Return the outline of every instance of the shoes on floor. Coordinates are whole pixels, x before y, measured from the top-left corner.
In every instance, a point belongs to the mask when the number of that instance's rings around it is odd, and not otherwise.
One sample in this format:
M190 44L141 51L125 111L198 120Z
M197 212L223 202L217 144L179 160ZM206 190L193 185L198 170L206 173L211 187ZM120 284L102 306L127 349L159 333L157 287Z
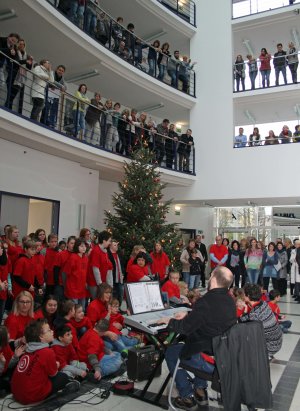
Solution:
M204 388L196 388L194 392L195 398L196 401L198 405L208 405L208 397L207 390Z
M175 398L174 403L175 407L181 409L188 411L195 411L198 409L198 405L194 397L192 396L190 397L185 398L179 397Z
M76 380L73 380L66 384L66 385L63 390L62 389L63 394L69 394L77 392L80 390L80 382Z

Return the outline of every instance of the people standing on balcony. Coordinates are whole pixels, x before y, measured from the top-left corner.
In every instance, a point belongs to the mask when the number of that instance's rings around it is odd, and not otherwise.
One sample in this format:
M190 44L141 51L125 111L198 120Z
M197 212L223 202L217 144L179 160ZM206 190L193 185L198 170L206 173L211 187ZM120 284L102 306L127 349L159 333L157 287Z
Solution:
M159 53L159 56L157 61L159 72L158 79L162 81L164 80L164 78L166 71L170 54L169 49L169 42L168 44L167 42L162 45L161 50Z
M261 140L258 127L254 127L253 132L249 137L249 145L250 147L257 146L261 144Z
M47 85L47 81L54 82L53 74L49 60L44 59L32 70L33 76L31 94L33 105L30 118L36 121L38 121L45 104L45 92Z
M123 155L125 154L127 157L129 154L129 115L130 113L128 109L124 109L119 120L118 124L119 142L117 146L117 152L118 152Z
M152 76L156 77L157 69L157 54L160 50L160 42L159 40L155 40L149 47L148 52L148 63L149 67L148 74Z
M300 142L300 125L296 125L295 127L295 131L293 135L294 139L293 137L293 142L297 142L296 143Z
M270 130L268 136L265 137L265 141L264 145L270 145L279 144L279 141L277 136L275 136L275 134L273 130Z
M279 139L281 140L281 144L286 144L292 142L292 133L287 125L284 125L280 134L279 135Z
M135 27L133 23L129 23L127 26L127 29L124 34L125 47L127 47L129 51L131 60L132 59L134 59L135 55L135 45L136 41L134 33Z
M191 59L190 58L189 60L187 56L183 56L182 59L182 63L180 67L179 68L179 81L180 79L183 83L182 91L187 92L190 85L190 81L191 71L197 63L195 62L191 63ZM185 89L185 84L187 84L187 86Z
M53 82L55 86L50 85L46 88L47 92L47 101L42 113L41 121L51 128L55 128L56 126L58 114L59 105L59 101L62 93L66 90L66 85L63 77L66 69L64 65L59 65L53 74Z
M95 32L95 38L105 47L109 39L110 31L110 25L108 17L104 12L101 12L98 16Z
M282 73L285 85L286 83L287 85L286 68L287 62L287 58L286 56L287 54L283 49L282 43L278 43L277 46L277 51L274 55L273 63L275 70L275 79L276 77L275 83L277 87L279 84L279 76L280 72Z
M107 135L107 149L113 152L116 152L116 147L119 141L118 126L119 118L121 115L120 111L121 105L117 101L114 105L112 115L112 123L108 130Z
M244 133L244 130L241 126L239 129L239 133L236 137L235 135L234 146L235 148L246 147L247 143L247 137Z
M112 114L113 110L112 105L112 101L111 99L107 99L103 107L100 124L101 129L100 146L104 148L106 148L107 142L107 135L108 131L112 124Z
M75 94L75 98L78 100L74 102L73 109L73 113L74 131L74 135L76 138L79 131L82 139L84 135L85 125L85 115L87 106L90 102L89 98L87 96L86 98L87 88L86 84L80 84Z
M25 39L20 39L17 45L15 59L18 64L12 64L9 69L13 70L12 71L7 78L7 85L10 90L7 95L5 106L12 110L13 103L16 96L20 91L20 95L18 105L18 113L22 114L23 103L24 95L24 89L27 78L27 71L32 69L33 60L32 56L28 55L25 48Z
M190 173L189 167L191 148L194 144L194 140L192 136L192 131L191 129L187 129L186 134L182 134L179 140L179 142L177 152L179 155L179 171L183 171L189 173Z
M236 81L236 91L239 92L240 88L240 83L241 83L243 91L245 91L245 64L242 55L238 54L240 55L237 55L236 60L233 67L234 77Z
M179 59L179 52L180 51L176 50L173 56L169 57L167 67L167 72L171 79L171 86L177 88L178 86L178 82L179 66L182 64L180 60ZM187 89L187 85L185 85L186 87Z
M164 119L161 123L157 125L157 134L155 135L154 146L154 150L156 154L156 161L157 161L160 166L162 162L165 155L165 137L168 136L169 130L169 126L170 122L168 119Z
M251 89L254 90L255 88L255 80L257 76L258 70L257 62L255 58L251 55L249 54L248 56L247 54L248 62L249 75L251 83Z
M69 3L69 7L68 16L71 21L75 24L82 29L83 29L85 6L86 0L70 0Z
M123 17L118 17L117 20L112 22L112 37L114 42L113 46L113 50L114 52L118 52L121 41L125 40L124 39Z
M179 137L175 130L175 125L171 123L169 127L168 136L170 138L166 138L165 142L166 162L166 167L172 169L174 158L176 162L176 158L177 146L179 139Z
M100 126L100 120L103 108L103 105L101 101L101 96L99 92L96 92L93 99L91 99L91 105L88 106L85 117L86 124L85 133L85 138L86 142L90 143L93 145L100 146L100 135L101 131Z
M133 150L135 150L140 149L140 148L145 146L145 145L148 140L148 133L147 116L146 112L141 112L138 118L138 125L135 130L135 140L133 143Z
M271 65L270 63L271 59L271 55L267 52L266 48L262 48L261 51L261 53L259 57L260 61L260 70L262 78L262 87L265 88L265 86L270 87L270 81Z
M292 80L296 85L297 81L297 71L299 62L298 55L298 51L295 46L293 42L290 42L288 45L289 49L287 57L288 66L290 70L292 76Z
M9 64L9 59L16 60L17 58L17 44L20 38L19 34L15 33L11 33L6 37L0 37L0 51L6 55L0 54L0 87L2 88L4 86L5 80L4 67L6 63L7 76L6 80L7 90L9 89L11 81L10 68L11 64Z

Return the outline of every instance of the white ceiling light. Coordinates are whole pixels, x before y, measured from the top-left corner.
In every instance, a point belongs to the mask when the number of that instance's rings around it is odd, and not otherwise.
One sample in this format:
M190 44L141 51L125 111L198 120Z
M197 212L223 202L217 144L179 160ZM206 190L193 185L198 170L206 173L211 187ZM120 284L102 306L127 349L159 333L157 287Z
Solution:
M246 39L244 39L242 43L245 47L247 50L249 55L250 54L252 57L254 54L254 52L251 45L250 40Z
M164 104L162 103L157 103L159 104L147 106L138 108L137 109L138 112L151 112L153 111L164 107Z
M249 121L251 121L251 122L253 125L257 123L256 122L255 117L248 111L250 110L246 110L245 109L244 114Z
M92 71L81 73L73 76L67 77L66 76L65 81L70 82L75 82L79 81L93 77L98 76L99 74L98 70L94 69Z
M14 18L15 17L17 17L15 10L11 9L8 9L0 11L0 21L2 21Z
M164 35L168 33L166 32L168 31L162 30L161 31L154 33L153 34L148 36L149 37L144 38L144 42L145 40L148 44L149 43L154 40L158 39Z

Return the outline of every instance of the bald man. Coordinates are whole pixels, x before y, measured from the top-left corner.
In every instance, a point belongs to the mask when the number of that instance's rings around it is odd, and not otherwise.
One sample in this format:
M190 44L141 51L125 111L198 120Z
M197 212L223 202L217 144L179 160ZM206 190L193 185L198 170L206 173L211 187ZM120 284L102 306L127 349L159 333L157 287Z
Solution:
M187 336L185 345L181 344L173 345L169 347L166 353L166 361L171 374L174 370L179 356L188 360L182 360L192 366L212 374L214 367L202 359L200 352L212 353L212 341L213 337L220 335L237 322L236 315L236 309L234 301L228 292L230 286L233 280L233 276L230 270L226 267L218 266L213 271L208 283L208 292L197 301L193 309L189 314L186 312L181 312L176 315L174 319L166 318L161 319L160 322L168 324L168 331L173 332ZM175 399L175 403L178 408L192 410L197 409L197 405L204 405L208 404L207 391L207 382L196 377L192 385L187 372L181 368L176 375L176 385L180 395Z

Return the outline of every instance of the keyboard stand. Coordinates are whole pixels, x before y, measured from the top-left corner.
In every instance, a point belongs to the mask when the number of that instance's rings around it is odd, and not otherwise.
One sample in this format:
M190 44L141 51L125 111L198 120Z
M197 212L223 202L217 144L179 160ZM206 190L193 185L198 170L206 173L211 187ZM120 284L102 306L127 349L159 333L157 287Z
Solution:
M173 338L166 348L163 344L161 344L153 335L148 335L149 338L159 350L160 354L160 357L150 375L143 389L134 389L134 392L128 395L131 397L139 400L153 405L167 410L169 409L168 399L166 395L165 400L161 401L162 399L163 393L169 382L171 378L171 374L169 373L162 384L158 392L159 393L147 392L154 379L157 370L163 362L165 358L164 352L165 352L169 345L178 340L175 334Z

